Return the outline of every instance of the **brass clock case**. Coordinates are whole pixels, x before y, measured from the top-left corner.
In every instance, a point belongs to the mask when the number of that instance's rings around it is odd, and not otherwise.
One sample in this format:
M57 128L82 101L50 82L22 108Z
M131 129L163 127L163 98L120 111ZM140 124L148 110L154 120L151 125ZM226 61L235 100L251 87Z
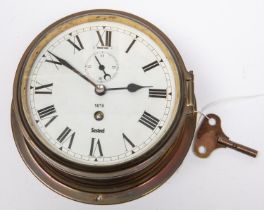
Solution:
M12 107L11 110L11 119L14 139L21 156L28 167L39 180L54 191L64 196L77 201L94 204L113 204L125 202L138 198L152 191L158 187L168 179L180 165L188 152L194 134L196 123L196 115L194 111L196 107L193 86L193 76L192 72L187 72L180 55L170 40L160 30L150 23L134 15L119 11L109 10L89 10L68 16L56 22L47 28L36 37L25 52L18 67L14 83ZM28 78L27 73L34 62L41 49L47 44L50 39L69 28L80 23L105 20L124 23L143 31L151 37L160 47L163 51L173 67L173 70L179 74L178 88L180 99L176 116L170 128L157 145L145 154L124 164L103 167L89 166L74 163L59 156L53 152L39 140L27 115L27 111L23 105L26 103L25 89L25 85Z

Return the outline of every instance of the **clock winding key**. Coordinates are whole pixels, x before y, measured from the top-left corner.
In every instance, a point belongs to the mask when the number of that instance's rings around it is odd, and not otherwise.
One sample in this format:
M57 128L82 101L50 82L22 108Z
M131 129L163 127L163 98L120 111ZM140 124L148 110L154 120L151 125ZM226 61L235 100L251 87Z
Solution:
M195 142L194 147L194 151L197 156L203 158L207 158L215 149L220 148L225 148L227 147L235 150L250 156L252 157L256 157L258 152L255 150L246 146L237 143L232 141L226 136L222 130L221 125L221 121L219 117L217 115L213 114L209 114L204 119L198 131Z

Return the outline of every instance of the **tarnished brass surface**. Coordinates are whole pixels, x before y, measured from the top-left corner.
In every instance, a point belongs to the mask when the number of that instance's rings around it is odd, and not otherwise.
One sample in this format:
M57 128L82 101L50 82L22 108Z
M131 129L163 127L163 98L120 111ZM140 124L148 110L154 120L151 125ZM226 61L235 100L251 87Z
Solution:
M13 98L11 115L14 138L18 149L25 163L35 176L47 186L56 192L71 199L86 203L101 204L112 204L126 202L140 197L154 190L167 180L180 165L188 151L192 140L196 124L196 115L194 111L196 107L193 86L193 74L186 71L184 64L178 52L170 40L157 28L148 22L136 16L124 12L109 10L90 10L71 15L58 21L47 28L33 41L24 54L18 67L14 84ZM80 23L89 21L104 20L103 19L121 22L137 28L143 31L154 40L161 48L166 55L176 74L176 81L178 84L179 108L172 125L158 144L154 146L151 150L144 155L136 159L125 164L116 165L104 167L95 167L78 164L69 161L53 152L48 146L43 143L28 115L29 112L25 106L27 98L25 93L29 73L36 57L40 51L47 43L50 39L68 28Z
M254 149L248 147L232 141L225 135L221 127L221 121L220 117L214 114L208 114L204 119L199 129L195 140L194 147L194 151L197 156L202 158L206 158L209 157L212 152L216 149L221 148L225 148L227 147L235 150L255 158L256 157L258 152ZM212 122L214 123L210 123L210 120Z

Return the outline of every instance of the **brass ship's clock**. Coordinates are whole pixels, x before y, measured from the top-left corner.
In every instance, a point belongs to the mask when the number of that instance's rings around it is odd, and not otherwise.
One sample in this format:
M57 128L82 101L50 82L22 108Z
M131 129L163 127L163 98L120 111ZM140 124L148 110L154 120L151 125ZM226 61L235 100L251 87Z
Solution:
M71 15L56 22L47 28L36 37L25 52L18 67L14 83L12 110L12 128L17 147L25 163L36 177L47 186L59 194L77 201L96 204L113 204L129 201L140 197L152 191L166 181L181 164L190 146L196 125L195 102L193 87L193 73L187 71L181 58L173 44L158 28L146 21L136 16L124 12L109 10L90 10Z

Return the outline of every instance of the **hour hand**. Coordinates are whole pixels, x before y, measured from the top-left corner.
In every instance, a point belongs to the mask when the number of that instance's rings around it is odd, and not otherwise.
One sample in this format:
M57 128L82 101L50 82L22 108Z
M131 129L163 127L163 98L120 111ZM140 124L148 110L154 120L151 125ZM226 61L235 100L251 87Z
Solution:
M111 79L111 75L107 73L106 74L105 67L105 66L101 64L101 63L97 57L96 55L95 58L99 66L99 70L103 71L104 75L104 78L106 81Z
M143 88L149 88L153 86L143 86L132 83L131 83L126 87L111 88L107 88L107 91L116 90L124 90L126 89L130 92L135 92Z

